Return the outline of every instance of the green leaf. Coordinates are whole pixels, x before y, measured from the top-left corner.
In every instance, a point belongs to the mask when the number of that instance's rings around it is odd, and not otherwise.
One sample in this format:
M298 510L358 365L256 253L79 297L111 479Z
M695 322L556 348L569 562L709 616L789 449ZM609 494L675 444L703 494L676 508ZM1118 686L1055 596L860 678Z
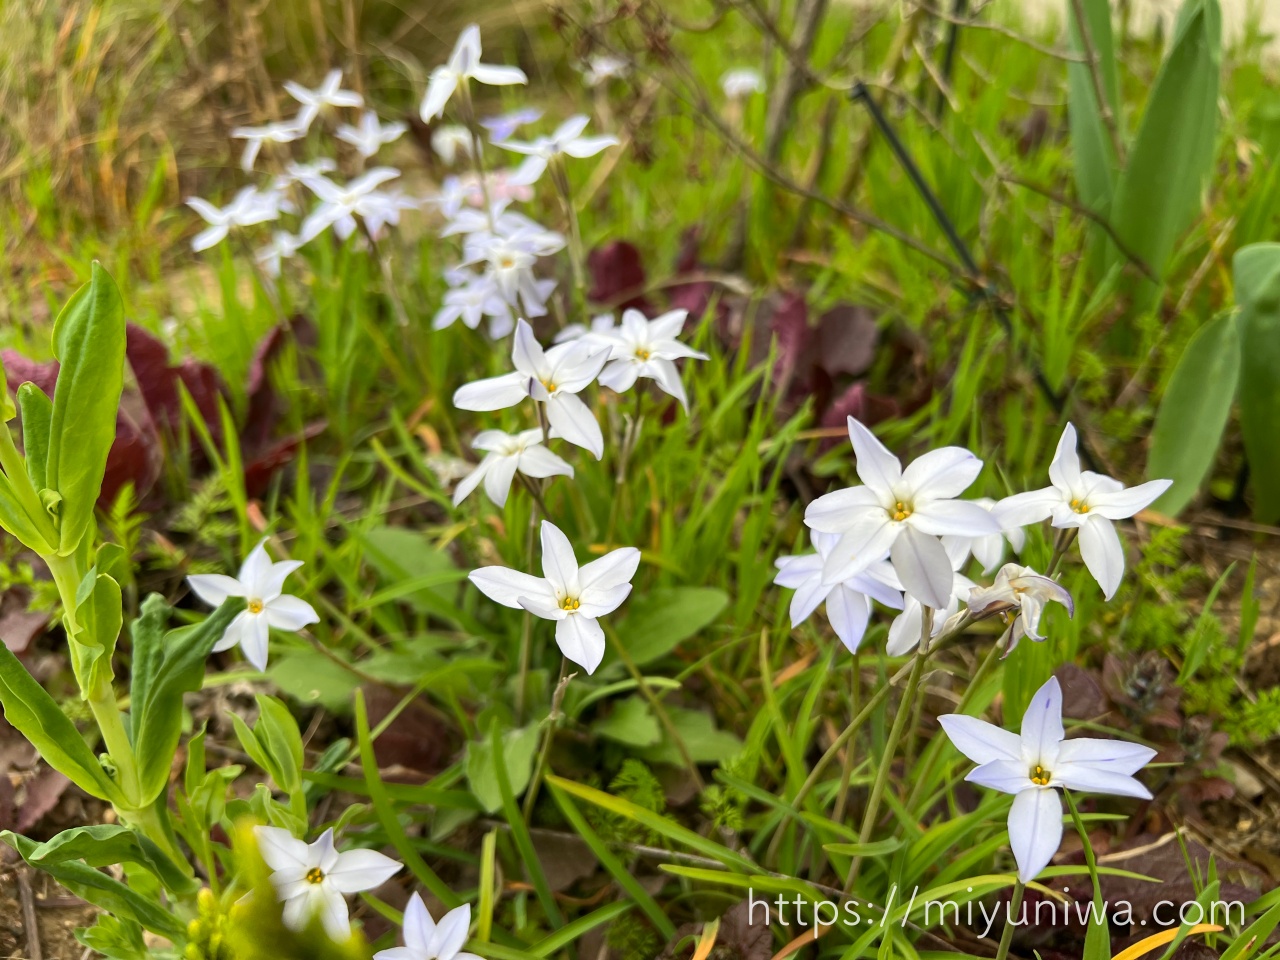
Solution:
M182 728L183 695L200 689L207 659L214 646L244 606L243 598L229 598L200 624L171 631L164 635L158 663L154 661L155 651L148 651L150 675L138 697L132 699L132 708L139 716L133 721L136 734L135 745L142 793L140 805L150 805L165 789ZM154 620L148 629L154 630Z
M894 852L903 846L906 841L902 838L889 837L882 840L864 843L834 843L822 845L825 851L847 856L870 857L881 856Z
M15 833L4 831L0 836L0 840L13 848L27 863L41 868L75 895L118 917L136 921L149 930L180 944L185 941L185 924L173 911L131 889L112 877L85 863L71 860L41 865L33 861L32 856L42 845Z
M691 759L696 763L718 763L736 756L743 749L742 741L733 733L717 729L713 718L707 712L670 706L666 709L672 724L683 741ZM639 755L651 762L658 762L681 766L684 761L678 747L667 738L658 746L637 751Z
M1276 434L1280 420L1280 243L1260 243L1241 248L1234 257L1233 268L1236 299L1241 308L1239 319L1242 362L1240 376L1240 417L1255 499L1255 519L1262 523L1273 523L1280 519L1280 437Z
M1126 167L1116 185L1110 223L1121 239L1159 275L1163 276L1177 239L1198 210L1202 190L1213 161L1217 125L1221 35L1221 14L1217 0L1187 0L1175 41L1158 74ZM1137 304L1144 309L1157 292L1153 284L1143 280ZM1117 263L1124 257L1113 247L1110 262Z
M53 409L52 402L44 392L33 382L25 382L18 387L17 396L23 434L24 457L28 475L35 490L40 491L48 486L45 475L49 446L50 423Z
M468 743L466 762L467 779L472 791L487 813L496 813L502 806L502 797L494 770L492 744L488 740ZM535 724L522 729L509 731L503 736L503 752L507 777L514 796L521 797L531 778L538 739L538 729Z
M17 409L12 396L9 391L7 377L2 358L0 358L0 423L7 423L15 418L17 414Z
M112 577L98 573L95 566L84 577L77 589L76 598L76 620L77 630L72 637L71 652L76 675L79 679L83 698L87 699L90 691L99 687L102 682L110 682L112 675L111 661L123 622L121 588Z
M660 741L662 733L659 723L645 700L637 695L615 702L609 715L595 722L592 728L597 735L628 745L642 747L653 746Z
M33 520L16 493L7 477L0 473L0 525L31 550L42 555L53 553L55 548L49 542ZM5 430L9 427L0 424Z
M125 353L125 324L120 294L107 272L95 260L90 281L73 295L55 321L53 336L54 353L61 365L56 385L49 427L48 456L45 469L46 485L61 495L58 554L66 557L74 552L90 526L105 471L107 457L114 441L117 412L122 391Z
M1154 504L1154 508L1175 517L1197 493L1213 466L1236 392L1241 360L1238 326L1234 316L1223 315L1202 326L1189 341L1170 379L1155 420L1147 471L1148 477L1173 479L1173 485Z
M269 771L272 777L283 791L292 795L302 789L303 747L301 735L296 721L284 703L275 698L260 694L256 698L259 708L259 718L254 730L258 740L270 758L271 764Z
M679 587L674 589L655 590L641 600L632 600L628 617L618 627L619 638L636 665L643 666L660 658L713 622L725 609L729 598L723 590L703 587Z
M131 624L132 647L131 652L131 702L133 707L130 718L131 726L131 738L136 744L140 735L142 712L141 706L149 700L151 688L163 662L164 636L171 610L164 597L158 594L149 594L142 603L139 615Z
M1073 62L1068 64L1068 92L1070 135L1078 197L1083 205L1105 216L1112 200L1116 168L1118 163L1111 135L1104 121L1090 67L1087 63ZM1113 118L1119 118L1118 76L1111 23L1111 12L1108 0L1083 0L1082 5L1091 43L1098 60L1098 67L1107 104ZM1071 49L1080 55L1084 52L1073 4L1068 2Z
M403 528L383 526L369 530L361 536L365 549L365 558L391 587L414 582L423 584L408 590L403 599L415 608L456 623L462 615L456 606L457 589L454 577L458 570L448 553L433 546L422 533Z
M201 886L198 881L186 875L148 838L123 825L104 824L79 827L63 831L51 839L32 848L24 858L32 865L43 869L51 865L67 861L82 860L93 868L126 863L136 863L146 868L170 890L181 895L192 893Z
M8 648L0 642L0 703L3 707L5 718L36 748L47 763L89 794L112 803L124 804L124 796L85 743L80 733L40 684L36 682Z

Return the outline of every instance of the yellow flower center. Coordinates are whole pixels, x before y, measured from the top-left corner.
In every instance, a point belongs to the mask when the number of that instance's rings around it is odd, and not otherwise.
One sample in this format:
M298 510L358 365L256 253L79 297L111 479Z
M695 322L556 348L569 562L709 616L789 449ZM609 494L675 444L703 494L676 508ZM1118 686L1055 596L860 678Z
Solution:
M319 884L325 879L325 875L321 869L317 867L312 867L306 874L304 879L309 883L314 885Z
M549 394L556 392L557 386L553 380L549 379L540 379L540 382Z
M566 597L561 603L561 609L572 612L577 610L580 608L581 604L578 599Z
M264 608L264 604L261 600L255 599L248 600L247 609L251 614L259 614L263 612Z
M645 348L636 348L634 356L641 361L646 361L650 358L651 354L649 350Z
M1030 778L1032 783L1039 786L1047 786L1051 779L1051 773L1045 770L1041 765L1037 764L1031 772Z
M1070 502L1070 508L1078 514L1085 514L1089 512L1090 508L1087 503L1079 499L1072 499Z
M514 258L508 256L504 256L499 259L499 266L506 269L512 268L515 264Z
M913 509L910 505L902 501L897 501L894 506L891 512L891 516L894 521L903 521L912 515Z

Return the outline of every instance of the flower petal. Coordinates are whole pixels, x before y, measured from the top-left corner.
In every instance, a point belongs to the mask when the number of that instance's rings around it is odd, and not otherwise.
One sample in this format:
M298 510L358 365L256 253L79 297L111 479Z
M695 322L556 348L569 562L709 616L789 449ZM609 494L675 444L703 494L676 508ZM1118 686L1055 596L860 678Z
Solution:
M1073 492L1081 488L1081 473L1077 447L1077 435L1074 427L1069 421L1064 428L1048 471L1052 484L1065 492Z
M921 499L948 499L959 496L976 480L982 469L984 463L970 451L961 447L947 446L923 454L906 467L902 474L901 485L908 496Z
M218 607L229 597L245 597L244 586L235 578L222 574L198 574L187 577L188 583L193 591L203 601L213 607Z
M978 766L966 776L965 780L1006 794L1018 794L1031 786L1028 769L1022 760L996 759Z
M486 456L475 469L460 480L455 488L452 500L454 507L459 506L476 488L484 478L493 461L490 457Z
M542 563L544 575L555 593L568 595L576 598L580 591L579 569L572 545L563 532L548 520L542 520L540 533L542 552Z
M292 595L280 595L267 602L264 608L264 615L270 627L290 631L297 631L310 624L318 623L320 619L312 606L308 603Z
M1080 763L1126 775L1134 774L1156 756L1157 751L1143 745L1115 739L1077 738L1066 740L1061 744L1058 761L1060 765L1068 763L1075 764Z
M294 837L289 831L282 828L266 826L255 826L254 833L260 853L264 861L273 871L296 870L306 871L315 865L310 858L310 850L308 844Z
M529 446L520 453L517 464L519 472L532 478L544 478L560 475L574 477L574 470L571 465L541 444Z
M622 584L630 583L636 573L642 554L637 548L628 547L613 550L604 556L583 566L579 572L579 582L581 590L584 594L592 591L609 589Z
M848 429L856 460L856 467L859 478L878 495L892 495L893 489L902 478L902 468L899 460L883 446L871 431L851 415L848 419Z
M663 391L677 400L687 413L688 407L687 396L677 368L670 359L658 358L654 357L644 364L645 371L659 386Z
M551 370L541 346L537 341L530 324L522 319L518 319L513 340L512 361L517 371L527 377L538 379L543 379Z
M885 558L895 541L905 528L881 516L871 516L856 524L833 545L824 560L823 571L824 582L831 584L843 582L865 570L871 565Z
M520 597L545 599L549 598L554 603L554 592L545 579L500 566L486 566L473 571L467 577L484 595L498 603L514 609L521 609Z
M1024 883L1031 882L1051 861L1061 843L1063 829L1061 800L1054 789L1032 788L1023 791L1016 796L1011 807L1008 820L1010 844L1019 869L1019 878Z
M528 83L526 74L518 67L477 63L471 68L470 77L478 82L488 85L516 85Z
M1123 546L1111 521L1091 513L1078 529L1081 555L1087 568L1102 589L1105 599L1110 600L1116 591L1122 579L1125 567L1125 556Z
M454 392L453 405L461 410L480 411L490 411L508 408L517 404L529 396L527 385L529 379L519 372L479 380L464 385Z
M946 609L951 599L955 577L945 550L939 540L909 525L904 525L894 541L890 553L890 558L906 592L927 606L937 610Z
M625 583L603 589L593 589L588 597L581 599L577 615L595 619L613 612L622 604L632 591L632 584Z
M590 674L600 665L605 649L605 636L597 621L575 614L558 621L556 627L556 642L564 656L572 662L580 666Z
M990 512L974 502L961 500L934 500L916 503L914 511L909 518L908 523L924 533L936 536L950 535L954 536L977 537L1000 534L999 524Z
M604 442L600 427L591 411L582 400L570 393L558 392L545 403L548 422L560 437L573 444L588 450L599 460L603 457Z
M871 602L869 597L844 585L838 585L828 593L826 603L826 614L836 635L850 652L856 652L865 634L871 611Z
M856 523L865 519L874 512L884 513L884 509L877 494L869 486L857 486L836 490L825 494L810 502L805 511L805 522L812 530L837 534L846 532Z
M340 853L335 864L328 870L326 876L336 889L345 894L350 894L375 889L403 868L401 863L379 852L367 849L356 849Z
M949 714L938 717L940 724L955 747L969 759L980 765L999 760L1023 762L1020 737L1016 734L977 718L959 714Z
M264 537L252 550L241 566L236 579L244 586L245 596L256 598L264 598L269 582L272 562L265 548L266 539Z
M422 953L426 953L434 937L436 926L419 893L415 892L411 897L405 909L403 927L404 940L407 947Z
M1040 763L1053 772L1064 736L1062 717L1062 689L1056 677L1051 677L1033 696L1023 717L1020 735L1024 759L1029 765Z
M499 507L504 507L519 461L519 456L495 456L484 478L485 491L490 500Z
M243 622L240 643L240 649L246 660L258 670L265 671L268 663L269 635L269 624L265 615L248 615Z
M1055 487L1049 487L1012 495L1001 500L992 511L1002 529L1017 528L1042 521L1051 515L1055 506L1059 506L1065 502L1061 491Z
M451 960L465 944L469 933L471 907L465 903L443 915L437 926L427 955L444 960Z
M324 929L331 939L340 943L345 942L351 935L348 907L342 895L338 890L327 884L322 884L317 887L320 892L320 915Z
M1133 516L1148 506L1168 489L1172 484L1171 480L1157 479L1115 492L1095 492L1090 495L1088 501L1091 512L1111 520L1125 519Z
M1130 775L1097 767L1088 763L1074 763L1060 761L1052 771L1054 783L1070 789L1088 793L1103 794L1152 800L1152 794L1146 786Z

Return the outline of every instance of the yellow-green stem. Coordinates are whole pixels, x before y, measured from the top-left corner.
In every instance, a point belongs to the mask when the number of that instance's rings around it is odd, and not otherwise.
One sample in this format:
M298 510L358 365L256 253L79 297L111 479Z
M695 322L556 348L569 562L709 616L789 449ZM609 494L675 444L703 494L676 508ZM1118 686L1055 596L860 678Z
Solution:
M1019 879L1014 886L1004 929L995 960L1007 960L1014 931L1016 926L1015 919L1020 912L1026 885Z

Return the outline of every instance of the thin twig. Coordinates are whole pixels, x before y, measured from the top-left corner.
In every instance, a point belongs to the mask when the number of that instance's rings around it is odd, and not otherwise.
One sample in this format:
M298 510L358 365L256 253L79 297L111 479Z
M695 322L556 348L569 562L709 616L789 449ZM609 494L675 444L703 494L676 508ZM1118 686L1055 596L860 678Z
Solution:
M919 0L910 0L913 6L946 23L960 27L986 30L1011 39L1037 52L1056 59L1071 62L1087 62L1083 55L1075 54L1042 44L1029 37L1000 24L991 22L981 22L971 17L958 17Z

